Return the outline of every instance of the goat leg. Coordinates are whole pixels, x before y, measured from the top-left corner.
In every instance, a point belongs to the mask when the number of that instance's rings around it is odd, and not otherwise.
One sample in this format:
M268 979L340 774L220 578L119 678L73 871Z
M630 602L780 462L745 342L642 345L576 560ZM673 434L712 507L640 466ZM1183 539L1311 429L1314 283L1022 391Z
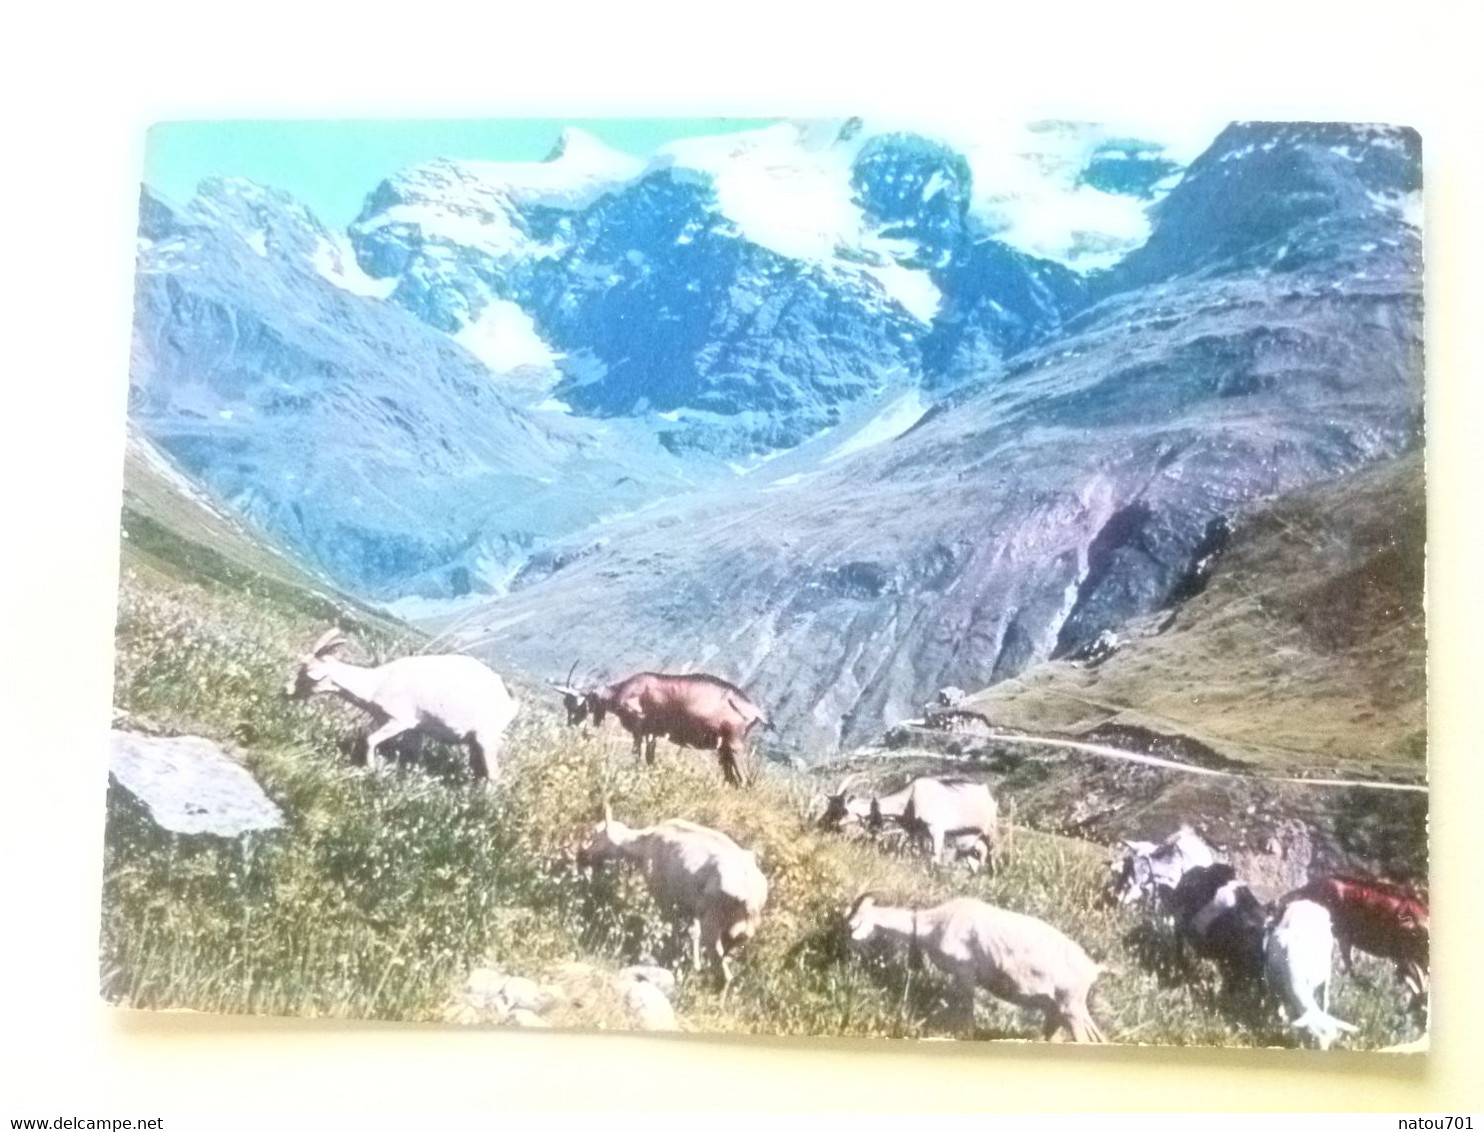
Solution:
M380 766L379 747L384 743L409 730L411 726L391 719L371 733L366 740L366 760L369 767L375 772Z
M700 919L693 919L688 928L691 951L691 964L693 972L699 972L702 967L702 924Z
M471 774L475 780L487 780L490 776L488 755L493 755L480 740L477 735L471 735L468 739Z
M723 993L731 982L731 974L728 965L724 942L724 925L720 923L712 916L708 915L699 922L699 953L717 961L721 974Z
M1355 974L1353 965L1352 944L1347 937L1339 936L1336 940L1343 966L1347 975L1353 978Z
M972 1036L975 1020L975 994L977 983L974 973L970 970L956 975L951 1016L954 1028Z
M719 750L719 759L725 782L734 787L743 785L734 746L729 742L723 742Z

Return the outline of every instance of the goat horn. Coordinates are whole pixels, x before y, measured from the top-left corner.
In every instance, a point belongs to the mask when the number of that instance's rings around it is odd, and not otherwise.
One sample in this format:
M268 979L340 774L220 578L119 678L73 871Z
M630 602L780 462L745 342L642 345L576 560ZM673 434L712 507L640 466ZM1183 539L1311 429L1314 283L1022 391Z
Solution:
M344 635L338 627L332 627L318 638L311 647L310 654L317 656L338 644L344 643Z
M605 798L603 802L603 816L605 824L612 821L611 807L609 801Z
M578 661L575 661L569 670L569 673L565 681L565 685L570 688L572 685L572 680L578 665Z

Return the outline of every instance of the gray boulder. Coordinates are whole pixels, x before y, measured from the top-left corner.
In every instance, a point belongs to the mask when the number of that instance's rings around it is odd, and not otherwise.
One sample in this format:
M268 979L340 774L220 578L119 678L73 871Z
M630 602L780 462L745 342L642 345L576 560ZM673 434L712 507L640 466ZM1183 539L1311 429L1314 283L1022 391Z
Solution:
M639 1029L650 1031L673 1031L679 1029L679 1022L668 996L674 989L674 976L670 972L651 967L630 967L619 974L618 986L622 993L624 1006Z
M113 730L110 739L110 780L139 801L159 827L177 833L234 837L248 832L276 829L284 826L283 814L246 769L213 741L193 736L163 737Z

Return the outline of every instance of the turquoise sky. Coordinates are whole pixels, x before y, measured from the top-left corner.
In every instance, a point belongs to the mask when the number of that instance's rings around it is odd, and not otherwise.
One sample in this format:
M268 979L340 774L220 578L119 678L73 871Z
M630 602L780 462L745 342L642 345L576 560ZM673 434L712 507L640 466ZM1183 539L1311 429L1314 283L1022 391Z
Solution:
M331 227L345 227L360 210L364 198L383 179L406 165L438 157L526 161L545 158L564 126L579 126L618 149L640 157L676 137L727 132L768 124L764 119L529 119L165 122L150 129L145 156L144 182L178 204L190 201L200 180L214 175L243 176L291 193Z

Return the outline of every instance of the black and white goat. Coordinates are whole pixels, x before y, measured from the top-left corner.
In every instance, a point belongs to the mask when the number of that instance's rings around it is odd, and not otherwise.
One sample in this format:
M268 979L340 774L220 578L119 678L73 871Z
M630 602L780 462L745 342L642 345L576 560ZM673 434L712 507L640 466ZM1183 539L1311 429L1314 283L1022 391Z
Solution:
M1263 978L1266 911L1245 883L1237 880L1234 869L1227 863L1195 867L1184 874L1168 900L1175 928L1177 957L1183 960L1187 945L1197 956L1213 960L1221 972L1226 993L1259 992Z

